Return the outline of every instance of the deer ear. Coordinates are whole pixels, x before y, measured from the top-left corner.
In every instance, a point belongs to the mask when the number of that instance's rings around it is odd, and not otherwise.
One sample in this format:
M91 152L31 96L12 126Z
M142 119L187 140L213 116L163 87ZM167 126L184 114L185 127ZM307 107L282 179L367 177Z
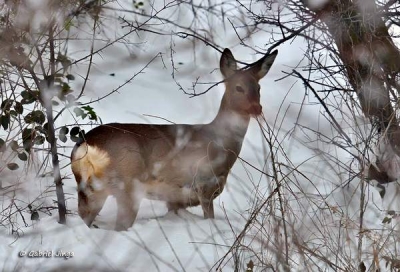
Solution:
M226 78L232 75L236 72L237 68L237 63L232 53L229 49L225 48L223 52L220 61L220 68L222 75Z
M265 76L267 74L275 60L276 57L278 53L278 50L276 50L271 53L272 54L266 55L258 61L250 68L249 69L256 77L259 80Z

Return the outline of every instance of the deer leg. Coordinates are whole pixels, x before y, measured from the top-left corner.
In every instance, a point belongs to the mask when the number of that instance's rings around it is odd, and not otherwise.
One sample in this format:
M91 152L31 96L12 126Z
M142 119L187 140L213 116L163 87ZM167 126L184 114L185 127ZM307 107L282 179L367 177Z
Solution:
M115 230L119 231L126 230L132 226L136 218L140 205L141 199L137 199L133 200L131 194L128 193L124 191L116 195L118 208L117 217L116 227Z
M196 189L196 190L198 194L199 201L203 211L204 217L206 219L210 218L214 218L214 208L213 203L212 190L213 188L206 183L199 183L197 188Z
M206 219L210 218L213 219L214 217L214 208L213 201L214 200L202 197L200 199L200 203L204 214L204 218Z
M168 212L169 212L173 211L176 215L177 213L179 208L180 208L178 204L179 203L167 202L167 206Z
M80 216L89 227L103 207L108 195L108 194L103 191L94 192L88 195L85 192L81 191L78 194L78 212Z
M176 202L167 202L167 204L168 212L172 211L176 214L178 214L178 210L180 209L184 209L188 206L182 203Z
M205 182L198 182L197 192L199 193L199 198L201 206L203 210L204 216L205 219L210 218L214 218L214 209L213 200L222 193L224 186L226 183L226 178L225 174L211 179L205 179Z

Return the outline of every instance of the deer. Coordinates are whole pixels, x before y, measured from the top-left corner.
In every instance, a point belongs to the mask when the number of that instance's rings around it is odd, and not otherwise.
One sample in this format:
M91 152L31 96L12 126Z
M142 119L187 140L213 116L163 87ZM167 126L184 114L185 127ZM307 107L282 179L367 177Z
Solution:
M102 208L108 196L115 196L117 204L117 219L115 230L122 231L132 227L143 198L165 201L169 212L200 205L205 219L214 218L214 199L222 193L229 173L239 155L251 117L257 117L263 112L260 103L260 87L259 82L269 71L278 53L276 50L244 68L238 70L238 64L230 50L225 48L220 59L220 68L226 88L217 115L209 124L159 124L111 123L97 126L78 140L71 154L71 167L77 183L78 197L78 213L89 228Z

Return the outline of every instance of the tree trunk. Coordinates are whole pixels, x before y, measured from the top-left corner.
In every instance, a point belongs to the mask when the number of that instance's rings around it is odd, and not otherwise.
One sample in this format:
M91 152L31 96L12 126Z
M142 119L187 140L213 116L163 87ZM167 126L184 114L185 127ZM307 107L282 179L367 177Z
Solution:
M53 113L51 104L45 106L46 110L48 125L48 139L50 143L51 147L51 152L53 168L53 172L54 180L56 187L57 202L58 206L59 216L59 223L64 224L66 223L66 211L65 198L63 190L63 186L60 172L58 155L57 152L57 140L55 136L54 123Z
M327 26L327 31L332 37L338 49L339 56L342 61L347 73L349 82L357 93L363 112L371 121L377 125L382 135L386 136L395 153L400 157L400 134L399 123L390 100L399 95L399 91L396 87L395 76L400 72L400 54L398 48L395 46L374 0L331 0L318 7L311 5L316 1L302 0L303 4L318 18Z

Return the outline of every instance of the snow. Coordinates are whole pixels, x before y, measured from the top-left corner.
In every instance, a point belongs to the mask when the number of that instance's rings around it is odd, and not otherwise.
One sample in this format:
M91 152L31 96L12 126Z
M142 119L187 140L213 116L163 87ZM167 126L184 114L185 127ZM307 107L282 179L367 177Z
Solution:
M67 269L79 268L88 271L134 271L146 269L152 271L182 271L186 269L194 271L200 271L209 270L213 264L212 260L222 255L226 246L227 239L231 234L231 230L227 226L223 219L217 219L211 224L205 220L186 211L182 211L177 215L170 213L161 218L141 219L137 220L133 228L126 232L117 232L101 229L89 229L78 217L69 217L67 226L55 224L56 216L49 217L42 220L37 224L25 230L24 236L11 245L3 244L8 248L1 251L7 256L1 256L4 261L3 271L48 271L55 268L63 267ZM51 252L52 257L28 257L40 252ZM62 253L70 257L56 257ZM22 254L26 254L26 257L18 257Z
M115 198L109 197L94 224L99 228L88 228L77 214L77 202L76 185L69 166L69 158L61 158L63 180L67 201L67 207L71 212L67 218L67 225L58 224L56 210L49 215L39 211L40 221L30 221L28 212L24 212L27 227L17 215L16 222L19 238L6 227L1 228L0 271L51 271L56 270L111 271L206 271L215 269L246 224L250 211L268 198L276 186L275 181L262 174L259 169L272 175L270 151L256 121L252 120L246 136L240 157L233 168L223 193L215 200L216 219L203 219L201 207L194 207L174 213L168 212L163 202L143 200L138 216L132 228L121 232L114 231L116 216ZM286 219L289 227L289 240L326 246L327 255L333 262L336 253L337 263L346 263L345 256L351 256L355 260L357 246L359 209L362 189L357 178L347 186L341 186L349 174L326 158L329 153L339 162L348 165L351 161L349 154L333 145L323 144L307 127L326 135L333 135L332 124L320 114L321 106L312 98L304 103L305 95L304 86L291 78L275 81L283 76L282 71L301 62L306 45L297 39L289 44L280 45L277 58L270 72L261 82L261 102L267 124L273 129L277 140L272 144L278 160L287 160L288 165L281 165L282 176L291 174L291 181L283 180L282 184L291 189L284 192L288 206L291 210ZM103 122L164 123L169 122L149 116L158 116L176 123L209 123L217 113L223 90L222 84L199 97L191 98L182 92L171 77L170 41L164 36L160 38L146 33L145 37L138 38L137 42L148 41L126 49L125 44L116 44L96 56L82 101L90 101L107 94L122 84L158 54L163 52L163 58L158 57L130 83L109 97L91 105ZM187 89L199 77L202 82L216 82L223 78L217 70L220 54L200 42L193 51L188 40L175 40L174 62L184 62L178 68L175 79ZM265 205L262 210L264 215L248 231L243 243L248 250L236 256L243 267L250 259L257 260L252 250L264 253L265 262L276 263L277 250L283 231L278 200L271 204ZM19 179L19 190L3 193L3 205L12 198L21 207L35 200L35 205L50 206L55 199L55 192L47 187L52 184L52 177L34 177L36 166L29 171L2 171L3 188ZM386 235L381 223L386 205L376 191L367 186L366 197L365 229L376 230L368 232L364 248L380 245L378 241ZM216 37L217 43L231 48L236 59L251 62L260 56L250 55L248 49L238 46L230 31L222 32ZM296 245L291 243L291 261L294 269L307 268L307 263L297 251ZM71 42L72 57L78 59L86 53L80 50L85 45ZM233 271L234 260L230 254L223 262L222 271ZM71 115L65 114L57 122L58 126L75 123ZM253 44L264 44L266 33L253 35ZM73 142L58 150L69 157ZM74 66L74 73L84 74L88 66ZM84 81L78 78L74 86L78 93ZM51 257L33 257L29 255L51 254ZM71 257L56 257L60 253ZM88 125L83 128L87 131L93 127ZM95 48L102 48L100 41ZM349 120L338 120L345 124ZM264 271L259 266L256 271ZM247 162L258 168L250 167Z

